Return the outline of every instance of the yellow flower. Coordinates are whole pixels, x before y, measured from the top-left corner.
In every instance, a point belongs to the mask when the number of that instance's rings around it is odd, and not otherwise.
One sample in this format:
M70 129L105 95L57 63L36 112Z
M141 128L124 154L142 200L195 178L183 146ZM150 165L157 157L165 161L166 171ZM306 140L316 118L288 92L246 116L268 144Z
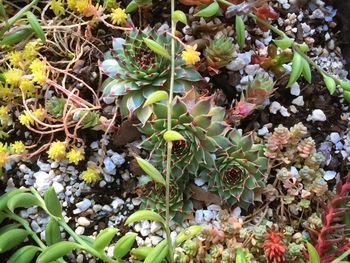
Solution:
M182 58L188 66L189 65L193 65L200 61L200 52L196 51L197 47L197 44L193 45L195 46L186 45L185 47L185 51L182 52Z
M42 108L39 108L32 112L32 113L38 120L43 121L45 118L46 114L46 110Z
M67 0L67 4L69 9L74 10L75 9L76 1L77 0Z
M23 79L25 80L22 80L19 86L20 89L26 94L31 93L35 93L35 86L33 82L33 81L27 79Z
M0 117L7 117L8 115L8 110L7 106L1 106L0 109Z
M14 52L10 52L9 55L10 64L13 66L17 67L20 66L20 65L23 60L22 53L18 51L12 51Z
M126 14L124 9L118 8L114 9L112 9L111 17L113 25L114 24L120 25L125 24L125 23L127 19L127 14Z
M8 149L7 145L0 142L0 168L4 167L4 166L8 159Z
M75 163L73 164L78 165L79 161L84 160L84 149L82 148L73 148L67 153L67 157L69 161L69 163Z
M43 71L37 71L33 73L33 81L34 81L41 85L44 85L46 81L46 73Z
M11 85L15 85L21 82L22 78L22 77L24 74L24 72L22 70L18 69L11 69L3 73L3 75L5 79L6 82Z
M22 125L29 126L33 125L35 122L33 118L29 115L28 111L24 111L19 117L19 120Z
M65 11L63 5L62 0L52 0L51 5L51 7L50 7L52 11L53 11L56 16L59 16L61 14L65 15Z
M92 183L97 182L100 178L100 172L97 167L89 166L88 166L87 170L83 172L81 176L83 180L87 183Z
M42 85L45 84L46 80L46 72L47 68L46 63L44 60L36 59L35 60L34 59L29 67L31 70L33 77L33 81L38 83Z
M10 149L11 153L18 154L24 153L25 151L25 146L22 141L16 141L10 145Z
M58 161L64 159L66 156L66 147L64 142L60 141L56 141L51 144L49 149L47 153L48 153L49 158L54 159L52 160Z
M90 3L89 4L89 0L76 0L75 3L75 10L76 8L77 12L82 13L84 13L84 12L88 7Z
M23 53L23 59L31 61L36 57L38 53L37 51L39 43L36 41L31 41L26 44Z

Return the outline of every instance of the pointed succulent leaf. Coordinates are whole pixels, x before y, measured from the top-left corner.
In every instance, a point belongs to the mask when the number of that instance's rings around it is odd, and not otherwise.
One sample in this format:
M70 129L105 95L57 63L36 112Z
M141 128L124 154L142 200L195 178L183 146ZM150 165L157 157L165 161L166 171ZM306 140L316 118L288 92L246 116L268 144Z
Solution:
M168 98L168 93L165 91L157 91L155 92L147 98L143 106L144 107L148 106L152 104L163 100L167 100Z
M179 10L175 10L172 14L172 19L175 23L180 22L181 22L186 25L187 25L187 19L186 15L183 11Z
M168 52L162 45L151 39L147 38L143 38L143 40L146 44L148 48L149 48L154 52L168 59L170 59L170 56Z
M166 131L163 136L164 140L169 142L170 141L174 141L185 140L185 139L179 132L171 130L172 131Z
M202 115L204 115L208 114L211 108L212 101L211 98L207 98L200 100L193 108L190 114L194 116L194 117Z
M163 177L159 171L149 162L139 157L135 157L137 162L144 172L148 175L155 181L161 184L165 185L165 181Z
M193 16L206 17L211 17L218 13L220 9L219 4L215 1L209 5L198 12Z
M336 85L335 80L331 77L324 74L323 73L323 78L326 86L328 90L331 95L334 94L334 93L336 89Z

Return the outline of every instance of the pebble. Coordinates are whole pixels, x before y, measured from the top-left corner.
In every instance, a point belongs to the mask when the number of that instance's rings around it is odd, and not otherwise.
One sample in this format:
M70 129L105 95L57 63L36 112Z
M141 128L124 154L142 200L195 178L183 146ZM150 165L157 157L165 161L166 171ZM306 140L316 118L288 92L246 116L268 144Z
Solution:
M123 156L117 153L114 153L111 157L111 159L115 165L120 166L125 163L125 160Z
M31 227L34 232L37 233L41 232L42 230L38 224L34 219L31 223Z
M300 85L296 82L291 86L290 90L290 94L295 96L299 96L300 94Z
M204 182L203 178L195 178L194 181L195 185L199 186L200 187L204 185L205 184L205 180Z
M85 217L79 217L77 221L77 223L81 226L86 227L90 225L90 221Z
M217 211L218 212L222 210L220 206L218 205L212 204L208 206L207 205L207 209L213 211Z
M137 197L136 198L132 198L132 200L131 200L133 205L135 206L139 206L140 205L142 200L140 199L142 198Z
M314 122L315 121L319 121L323 122L327 120L326 116L323 111L319 109L315 109L315 111L314 109L311 116L310 114L307 118L307 121L311 121L310 120Z
M121 174L121 176L124 181L128 181L130 179L130 175L128 171L125 171L125 172Z
M80 213L88 209L91 205L91 201L89 199L85 199L82 201L77 203L76 205L77 209L73 210L73 213L76 214Z
M208 210L204 210L203 213L203 217L205 221L210 222L214 217L214 213L212 211Z
M285 117L289 117L290 116L290 112L289 114L288 109L283 106L281 106L280 111L281 115Z
M39 160L38 159L37 164L39 167L41 171L48 172L51 170L51 165L48 163L44 163Z
M52 168L50 169L55 169L59 167L59 162L55 161L53 162L52 162L50 166Z
M41 171L39 171L33 174L34 179L35 177L35 181L34 185L39 192L47 190L52 183L52 179L53 179L47 172Z
M304 106L304 103L303 96L299 96L293 100L292 103L293 104L297 106Z
M112 160L110 157L106 157L108 158L105 158L103 162L104 164L104 170L106 173L113 174L115 173L116 165Z
M112 212L113 210L110 206L106 205L105 204L102 208L103 211L108 212Z
M258 134L259 136L263 136L267 134L269 132L267 127L265 126L263 127L262 128L258 130Z
M151 243L153 246L154 246L158 244L158 242L159 244L161 240L162 242L162 238L158 236L152 236L150 237Z
M85 228L83 226L79 226L75 229L75 233L78 235L80 235L84 234Z
M281 104L279 102L275 101L273 102L272 102L269 109L272 114L277 114L277 113L281 108Z
M151 233L155 233L161 229L162 227L160 223L158 222L153 221L150 226L150 231Z
M195 213L195 222L198 223L203 223L204 219L204 216L203 211L201 208L199 211L198 209Z
M114 211L118 211L119 209L119 208L123 207L124 203L125 203L124 200L121 199L117 197L116 199L112 201L111 206L112 206Z
M340 141L341 137L340 137L339 133L335 132L332 132L330 135L330 139L332 143L336 144Z
M337 173L334 171L325 171L324 176L323 174L323 178L327 181L334 179Z
M63 193L64 187L61 183L57 182L53 182L53 183L52 185L56 193L57 194L61 193L62 191Z

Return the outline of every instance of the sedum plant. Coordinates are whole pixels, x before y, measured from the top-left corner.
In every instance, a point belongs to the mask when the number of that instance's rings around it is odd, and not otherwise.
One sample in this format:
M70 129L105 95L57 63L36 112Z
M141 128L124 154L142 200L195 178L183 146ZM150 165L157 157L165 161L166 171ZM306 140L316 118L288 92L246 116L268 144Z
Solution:
M212 191L217 193L222 199L225 204L232 205L238 203L241 207L246 209L254 200L254 188L264 187L265 183L264 181L268 163L267 158L263 156L263 145L259 144L254 144L253 136L251 135L242 136L237 130L232 130L227 137L230 141L230 145L218 153L215 162L216 169L209 170L209 172L205 170L200 173L207 179L209 187Z
M172 177L177 179L184 175L188 176L197 174L200 165L204 165L210 167L214 167L214 160L211 154L222 148L221 144L226 146L227 140L224 136L228 130L228 126L223 120L225 112L221 107L214 106L214 97L208 97L198 96L194 90L190 90L184 97L175 97L172 103L173 107L172 118L172 130L179 133L183 138L173 142L172 153ZM160 103L153 104L153 119L140 128L139 126L139 130L150 137L142 143L142 147L150 152L151 159L154 164L159 167L165 167L166 157L165 153L166 141L163 137L166 132L166 117L167 105Z
M109 77L104 84L104 95L107 97L116 97L121 98L121 104L120 109L123 116L131 115L135 113L138 118L142 120L144 115L148 115L151 111L149 107L143 108L141 107L146 99L153 93L158 90L167 90L169 85L170 69L168 50L170 50L171 36L166 32L162 32L149 28L142 31L137 29L128 33L125 39L119 38L113 38L113 49L106 56L105 60L101 65L102 71ZM178 43L175 44L175 60L174 93L183 93L191 88L194 82L202 80L202 78L198 72L193 69L186 67L184 62L181 57L182 46Z
M207 61L207 67L209 72L211 72L218 73L220 68L224 67L229 63L230 63L233 58L234 53L235 49L232 40L228 37L224 35L222 35L210 41L209 46L205 49L204 54L205 57Z

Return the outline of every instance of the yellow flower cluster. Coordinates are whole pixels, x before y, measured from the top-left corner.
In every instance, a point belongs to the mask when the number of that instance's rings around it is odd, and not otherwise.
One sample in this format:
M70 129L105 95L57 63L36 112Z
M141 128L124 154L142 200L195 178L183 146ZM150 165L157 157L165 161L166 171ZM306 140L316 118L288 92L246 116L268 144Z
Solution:
M48 152L48 156L53 160L58 161L62 160L66 158L66 147L65 142L60 141L56 141L51 144L49 149Z
M7 145L0 142L0 168L4 167L4 166L8 159L8 149Z
M67 154L67 157L69 161L69 163L73 163L77 166L80 161L84 160L84 149L82 148L77 148L73 147Z
M188 66L189 65L193 65L200 61L200 52L196 51L197 47L197 44L193 45L195 46L186 45L185 48L185 49L182 53L182 58Z
M39 108L32 111L30 111L30 113L27 111L21 112L23 113L19 116L19 120L22 125L29 126L33 125L35 122L34 117L33 119L31 115L32 115L39 120L42 121L45 119L46 113L45 109L41 108Z
M127 20L127 15L124 9L118 8L114 9L112 9L111 18L113 24L120 25L124 25Z
M50 8L54 13L56 16L62 15L60 14L64 15L65 13L64 7L62 1L63 0L53 0L51 2L51 6Z
M8 101L11 101L20 95L22 90L27 97L31 97L35 95L38 87L43 85L46 81L47 71L46 60L37 59L39 44L36 40L31 42L27 43L22 51L14 51L9 53L8 58L9 63L11 66L9 69L4 71L3 74L5 80L5 84L0 84L0 99Z
M101 179L100 175L101 173L97 166L96 167L91 165L89 166L88 167L86 171L85 171L81 174L81 178L87 183L92 183L96 182Z
M24 153L26 149L25 150L25 146L23 142L21 141L15 141L14 143L10 144L10 152L13 154L20 154Z

